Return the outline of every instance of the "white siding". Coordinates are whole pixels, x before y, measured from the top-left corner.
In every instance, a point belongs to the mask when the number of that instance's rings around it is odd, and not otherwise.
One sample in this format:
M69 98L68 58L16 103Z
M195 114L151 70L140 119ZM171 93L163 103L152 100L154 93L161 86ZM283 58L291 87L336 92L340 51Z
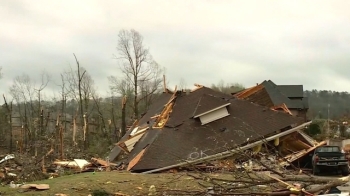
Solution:
M206 124L219 119L225 117L229 115L229 114L226 107L222 107L224 108L221 108L217 110L211 112L199 117L201 121L202 125Z
M129 152L131 152L131 151L134 147L134 146L141 138L144 134L145 132L142 133L136 136L131 138L132 139L127 140L124 142Z

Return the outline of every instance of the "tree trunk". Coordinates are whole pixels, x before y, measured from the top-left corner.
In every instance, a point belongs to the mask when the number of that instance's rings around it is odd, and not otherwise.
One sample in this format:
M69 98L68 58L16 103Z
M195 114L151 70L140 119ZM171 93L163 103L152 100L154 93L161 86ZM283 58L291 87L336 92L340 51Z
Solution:
M83 103L82 96L81 83L80 68L78 63L78 83L79 99L79 106L80 114L81 122L83 122Z
M9 119L8 123L9 121L10 130L9 128L10 132L10 138L9 149L9 153L12 153L13 147L13 137L12 122L12 103L11 101L11 106L9 107L5 97L3 94L3 97L8 114L9 118Z
M121 120L121 132L119 136L119 139L123 137L125 135L126 131L126 106L127 98L125 95L122 100L122 105Z
M89 100L87 95L85 91L84 93L84 99L85 113L87 114L84 114L84 127L85 125L84 130L85 131L84 134L85 134L84 147L86 149L88 149L89 145L90 138L89 129L88 120L89 122L89 116L88 118L87 113L89 105Z
M137 102L138 94L138 83L137 81L138 79L136 75L134 77L134 116L135 120L138 119L139 114L138 107L138 100Z

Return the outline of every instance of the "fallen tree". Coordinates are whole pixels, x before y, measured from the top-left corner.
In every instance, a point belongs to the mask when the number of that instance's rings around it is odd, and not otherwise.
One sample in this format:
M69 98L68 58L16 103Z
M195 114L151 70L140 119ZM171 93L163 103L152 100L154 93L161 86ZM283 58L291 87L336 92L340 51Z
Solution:
M336 179L313 177L301 176L292 176L292 175L282 178L273 177L268 175L265 177L261 177L261 175L253 175L253 174L248 177L236 179L227 179L215 177L211 177L208 175L201 173L196 175L187 173L187 175L203 182L209 182L210 186L202 184L201 185L206 188L212 187L212 191L211 195L289 195L293 194L302 195L313 195L322 193L326 193L330 188L340 186L349 182L349 177L345 177ZM275 188L274 190L265 190L257 191L265 186L265 189L269 189L273 185L277 187L276 182L280 188ZM316 184L319 186L313 187L309 187L309 185L314 185ZM197 192L193 194L199 194Z

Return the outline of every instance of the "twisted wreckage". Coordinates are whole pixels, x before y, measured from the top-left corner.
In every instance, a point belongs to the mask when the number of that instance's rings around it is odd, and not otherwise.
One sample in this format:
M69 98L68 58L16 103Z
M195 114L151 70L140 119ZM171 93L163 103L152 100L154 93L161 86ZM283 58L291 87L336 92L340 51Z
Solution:
M288 108L287 104L296 103L301 103L302 108L295 110L300 112L308 108L303 97L292 97L285 86L281 87L284 93L271 81L264 81L263 83L232 95L228 95L200 85L195 84L196 88L190 91L171 91L165 88L164 92L142 117L134 123L109 155L109 159L112 163L123 152L128 154L126 161L128 165L127 169L133 172L140 172L149 173L208 162L223 159L238 154L245 150L250 150L256 153L266 149L272 149L280 154L279 164L285 166L303 157L318 146L326 144L323 142L318 143L302 132L303 128L312 122L306 122L305 118L293 114ZM282 97L285 103L276 101Z

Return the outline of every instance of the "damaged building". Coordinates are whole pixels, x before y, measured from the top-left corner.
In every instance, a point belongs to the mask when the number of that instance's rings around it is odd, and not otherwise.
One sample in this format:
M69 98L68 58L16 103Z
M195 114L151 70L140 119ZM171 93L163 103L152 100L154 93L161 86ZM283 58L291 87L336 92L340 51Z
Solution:
M270 80L265 80L260 84L236 93L232 93L236 98L242 99L264 106L277 110L282 110L295 116L300 117L307 121L307 117L306 115L309 108L308 102L308 98L303 96L303 85L277 85Z
M114 149L109 154L109 161L115 161L120 154L127 153L127 170L134 172L154 172L183 166L191 164L197 164L229 157L245 150L252 149L257 152L261 150L263 144L267 149L267 144L271 144L274 149L285 157L278 162L283 165L287 165L303 156L318 146L325 144L314 141L301 130L312 122L305 122L305 118L292 114L289 108L284 106L291 106L292 102L304 104L305 100L301 97L287 97L281 102L273 102L271 98L261 96L259 101L254 100L252 90L256 93L266 93L268 88L263 85L240 92L234 96L225 94L197 84L196 88L191 91L172 91L166 90L142 117L134 123ZM269 104L258 104L264 100ZM277 109L277 105L281 106L283 110Z

